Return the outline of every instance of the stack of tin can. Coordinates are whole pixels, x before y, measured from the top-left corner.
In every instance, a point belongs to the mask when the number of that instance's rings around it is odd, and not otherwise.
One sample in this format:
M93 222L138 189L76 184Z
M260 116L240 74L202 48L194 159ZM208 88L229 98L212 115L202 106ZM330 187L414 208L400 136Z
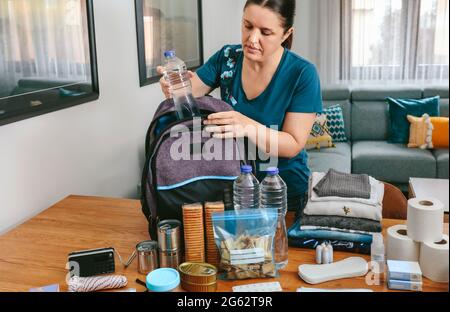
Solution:
M159 263L161 268L170 268L177 269L179 265L182 261L182 248L180 236L181 232L181 222L177 220L165 220L158 223L158 235L159 257Z

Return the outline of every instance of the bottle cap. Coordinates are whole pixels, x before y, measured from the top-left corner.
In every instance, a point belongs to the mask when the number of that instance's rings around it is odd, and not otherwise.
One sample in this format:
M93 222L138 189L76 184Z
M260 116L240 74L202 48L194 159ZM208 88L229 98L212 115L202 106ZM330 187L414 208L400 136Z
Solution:
M241 168L241 173L251 173L252 171L252 166L248 165L242 165Z
M267 174L274 175L279 174L279 169L276 167L270 167L266 170Z
M161 268L153 271L148 274L146 278L146 284L148 289L152 291L159 292L163 292L170 291L177 287L180 283L180 277L178 271L174 269L170 268Z
M167 58L171 58L176 56L174 55L176 55L174 50L169 50L164 52L164 56Z

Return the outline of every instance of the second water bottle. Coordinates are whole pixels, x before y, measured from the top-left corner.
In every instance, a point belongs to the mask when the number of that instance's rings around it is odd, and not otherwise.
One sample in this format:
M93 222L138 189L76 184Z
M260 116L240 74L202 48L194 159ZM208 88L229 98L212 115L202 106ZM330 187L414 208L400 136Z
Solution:
M259 208L259 183L256 177L252 173L252 167L248 165L243 165L245 166L241 166L241 173L239 177L234 181L233 186L233 196L234 208L235 210L248 209Z
M287 187L285 183L279 175L279 170L276 168L268 168L266 176L260 185L261 199L261 208L274 208L278 210L278 219L276 232L274 241L275 259L277 269L282 269L288 264L288 245L287 232L285 220L287 209Z

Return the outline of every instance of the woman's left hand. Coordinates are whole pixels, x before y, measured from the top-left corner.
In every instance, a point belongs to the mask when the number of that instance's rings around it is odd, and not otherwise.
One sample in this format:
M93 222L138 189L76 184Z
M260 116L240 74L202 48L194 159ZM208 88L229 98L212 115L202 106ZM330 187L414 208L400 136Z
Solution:
M230 111L228 112L224 112L214 113L209 115L207 120L204 121L206 131L212 133L214 138L228 139L229 138L240 138L245 137L249 135L249 133L256 132L257 128L257 123L253 120L246 116L236 111Z

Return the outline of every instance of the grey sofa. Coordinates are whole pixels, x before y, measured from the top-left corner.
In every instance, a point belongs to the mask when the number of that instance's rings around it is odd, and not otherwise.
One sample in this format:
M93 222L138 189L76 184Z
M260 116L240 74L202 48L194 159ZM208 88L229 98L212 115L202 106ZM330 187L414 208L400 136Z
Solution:
M371 87L359 87L351 88L344 86L331 86L323 88L323 103L325 108L335 104L340 104L343 109L346 134L349 141L345 143L336 143L336 148L324 148L320 150L309 150L309 165L312 171L320 171L325 172L330 168L349 173L366 173L382 181L396 185L403 191L407 191L410 177L436 178L449 179L449 149L424 150L407 148L406 144L391 144L387 142L389 133L389 112L385 97L417 99L440 95L440 115L449 117L449 93L448 86L428 87L423 88L411 86Z

